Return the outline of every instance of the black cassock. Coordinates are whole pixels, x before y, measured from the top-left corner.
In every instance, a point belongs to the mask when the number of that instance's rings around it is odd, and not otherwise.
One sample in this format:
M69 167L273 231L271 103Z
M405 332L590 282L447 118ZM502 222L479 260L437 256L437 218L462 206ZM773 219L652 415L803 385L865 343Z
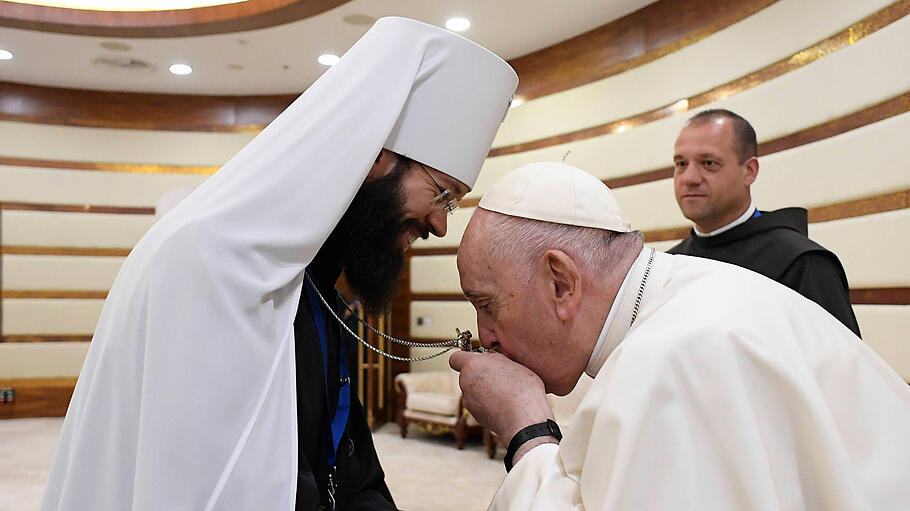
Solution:
M316 510L328 505L327 487L328 481L327 449L328 445L329 409L334 415L340 391L338 354L340 345L338 323L320 302L324 315L327 335L329 379L325 379L321 346L305 288L303 289L294 325L296 354L296 376L298 427L298 472L296 510ZM396 510L374 447L363 408L357 396L356 388L352 388L350 412L346 429L339 443L336 464L336 510ZM325 246L309 266L319 291L329 303L336 304L335 311L341 317L341 304L336 298L334 284L340 273L340 265ZM356 370L356 355L348 342L345 355L350 375ZM327 407L326 381L330 382Z
M682 242L670 249L667 253L690 255L722 261L750 269L787 286L820 305L859 336L860 330L850 303L849 288L844 270L836 255L808 238L807 210L800 208L785 208L780 210L764 212L729 230L714 236L700 238L692 231Z

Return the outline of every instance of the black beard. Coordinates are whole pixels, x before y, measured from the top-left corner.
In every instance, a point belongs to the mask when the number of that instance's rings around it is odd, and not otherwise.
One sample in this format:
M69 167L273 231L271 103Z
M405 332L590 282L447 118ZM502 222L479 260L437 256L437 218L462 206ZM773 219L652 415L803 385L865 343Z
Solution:
M425 234L425 228L416 221L399 222L403 212L402 179L408 166L406 162L400 161L389 174L373 181L365 181L327 241L338 248L347 282L360 298L366 311L373 313L380 313L389 310L397 292L398 278L404 266L405 256L400 247L401 234L407 229L417 227L418 232Z

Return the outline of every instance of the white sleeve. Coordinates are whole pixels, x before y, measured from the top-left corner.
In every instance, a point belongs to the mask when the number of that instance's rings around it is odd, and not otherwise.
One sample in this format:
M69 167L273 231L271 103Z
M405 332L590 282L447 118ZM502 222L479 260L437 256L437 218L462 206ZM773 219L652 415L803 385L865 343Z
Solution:
M559 458L559 445L551 443L546 443L533 448L518 461L502 483L489 507L489 511L532 511L584 509L581 503L581 498L577 479L567 475Z

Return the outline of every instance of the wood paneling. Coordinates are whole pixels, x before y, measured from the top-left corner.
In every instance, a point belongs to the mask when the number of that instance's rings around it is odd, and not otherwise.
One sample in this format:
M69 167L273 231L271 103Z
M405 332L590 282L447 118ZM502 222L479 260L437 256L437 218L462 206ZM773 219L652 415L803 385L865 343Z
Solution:
M144 12L80 10L4 2L0 2L0 26L59 33L111 37L141 37L148 38L183 37L251 30L279 25L313 16L343 4L349 0L248 0L240 3L199 8Z
M73 393L77 378L42 378L40 379L22 379L0 380L0 388L12 388L15 392L15 401L11 403L0 403L0 419L36 417L59 417L64 416Z
M138 164L70 161L23 158L15 158L0 156L0 165L69 170L138 173L171 174L193 174L210 175L217 171L219 167L209 166L166 165L150 164Z
M910 305L910 288L906 287L896 287L894 288L859 288L850 290L850 295L851 303L855 305L862 304L887 305Z
M0 246L0 254L21 255L55 255L78 256L100 256L125 257L129 255L131 248L116 248L82 247L36 246L9 245Z
M0 202L0 210L36 211L49 212L97 213L116 214L147 215L152 215L156 212L154 207L108 206L87 204L83 205L54 204L42 203L7 202Z
M698 0L661 0L596 29L510 62L519 75L520 81L516 96L527 100L569 89L611 76L645 64L700 40L773 4L777 0L720 0L709 2Z
M674 115L686 110L691 110L733 95L756 86L811 63L838 50L848 46L900 19L910 13L910 0L901 0L852 25L844 30L792 55L749 74L727 83L685 99L684 106L680 106L680 101L645 112L599 125L562 134L512 145L494 148L489 152L490 157L518 153L614 133L633 128Z
M93 336L84 334L61 335L57 334L37 335L27 334L29 335L7 335L0 338L0 342L7 342L9 343L16 342L90 342Z
M835 204L808 209L810 223L823 222L892 211L910 207L910 190L903 190L890 193L882 194L871 197L844 202Z
M408 253L405 258L405 264L398 280L398 293L393 303L391 313L389 335L401 339L410 339L410 305L412 298L410 283L410 263L412 255ZM390 372L388 380L391 383L398 374L410 371L411 363L403 361L390 360ZM386 409L389 415L387 420L392 420L397 417L399 405L392 392L389 392L386 402ZM386 344L390 353L403 357L410 357L410 351L408 347L395 343L390 342Z
M0 298L5 299L106 299L108 292L107 290L2 290L0 293Z
M767 141L759 144L758 151L760 156L775 153L836 136L910 111L910 91L907 92L862 109L824 123Z
M258 132L296 99L297 95L255 96L224 96L174 95L94 91L24 85L0 81L0 119L5 120L75 126L213 132Z

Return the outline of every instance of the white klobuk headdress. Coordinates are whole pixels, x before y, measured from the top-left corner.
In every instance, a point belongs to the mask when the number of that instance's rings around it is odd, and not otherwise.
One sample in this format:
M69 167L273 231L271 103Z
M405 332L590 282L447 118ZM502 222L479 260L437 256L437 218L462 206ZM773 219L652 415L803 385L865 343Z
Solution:
M91 509L95 511L131 509L293 509L297 474L297 443L293 327L302 284L302 274L353 199L381 148L386 147L434 167L472 187L518 82L514 71L495 55L451 32L406 19L384 18L274 121L216 173L154 225L132 251L108 295L67 415L45 495L44 509Z
M556 162L540 162L526 165L512 171L496 181L479 202L479 208L507 215L554 223L596 228L619 232L632 232L631 225L624 215L616 198L607 186L597 178L575 167Z

